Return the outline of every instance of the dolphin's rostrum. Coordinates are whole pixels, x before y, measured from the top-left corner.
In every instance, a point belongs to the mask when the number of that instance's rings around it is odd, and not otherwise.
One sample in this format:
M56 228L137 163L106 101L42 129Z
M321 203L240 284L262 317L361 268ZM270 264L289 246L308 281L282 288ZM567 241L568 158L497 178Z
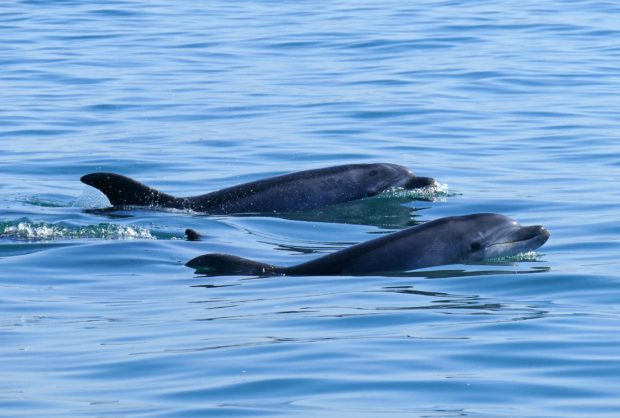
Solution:
M215 253L199 256L189 261L186 265L202 273L213 275L247 275L258 276L281 275L348 275L382 273L393 271L404 271L440 265L481 262L485 260L512 256L533 250L544 244L550 236L549 231L540 225L530 226L522 226L513 219L499 214L489 213L475 214L442 218L396 232L337 251L308 262L288 267L275 266L231 255Z

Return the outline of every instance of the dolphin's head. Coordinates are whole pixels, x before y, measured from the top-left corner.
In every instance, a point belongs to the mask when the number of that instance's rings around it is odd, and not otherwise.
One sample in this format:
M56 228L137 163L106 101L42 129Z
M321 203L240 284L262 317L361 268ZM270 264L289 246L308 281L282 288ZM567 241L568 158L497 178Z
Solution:
M377 163L375 164L368 164L364 166L363 174L367 179L369 186L370 194L375 194L393 188L401 187L405 189L414 189L429 186L433 186L438 184L435 179L427 177L418 177L408 168L397 164L387 163Z
M479 262L485 260L512 256L537 249L545 243L550 236L550 232L541 225L523 226L513 219L500 214L488 213L480 213L465 216L453 217L450 226L453 237L452 244L459 247L459 253L463 262Z

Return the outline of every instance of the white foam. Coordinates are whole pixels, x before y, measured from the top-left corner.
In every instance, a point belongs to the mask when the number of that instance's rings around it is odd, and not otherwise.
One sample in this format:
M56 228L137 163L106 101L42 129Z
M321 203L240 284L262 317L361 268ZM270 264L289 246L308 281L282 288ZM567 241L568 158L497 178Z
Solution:
M140 227L109 224L104 223L96 225L92 225L81 227L71 227L57 224L39 223L34 223L27 221L19 221L10 223L0 224L0 237L21 240L54 240L83 238L106 239L156 239L148 229Z
M442 202L447 200L447 198L456 195L453 193L449 192L448 184L440 183L438 182L434 185L410 190L402 188L392 188L378 195L377 198L406 198L414 200L419 199L435 202Z
M529 252L522 253L512 256L500 257L487 260L487 261L492 262L509 262L532 261L536 261L540 256L540 254L534 251L527 251Z

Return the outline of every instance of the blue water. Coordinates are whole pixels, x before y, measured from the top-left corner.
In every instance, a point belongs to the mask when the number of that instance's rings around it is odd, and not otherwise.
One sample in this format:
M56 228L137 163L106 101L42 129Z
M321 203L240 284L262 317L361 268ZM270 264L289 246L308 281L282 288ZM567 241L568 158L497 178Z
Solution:
M279 2L265 1L29 1L4 2L0 15L0 416L13 417L337 416L342 417L599 417L620 415L620 211L620 33L616 1L387 1ZM276 264L291 265L420 221L481 211L507 214L526 224L544 224L553 235L531 260L448 266L384 276L344 277L199 277L182 264L203 252L225 252ZM95 171L120 172L175 195L191 195L290 171L345 163L377 161L400 163L446 184L449 192L414 201L386 196L322 211L284 216L219 216L143 210L98 211L103 199L78 181L81 175ZM183 229L192 227L206 236L202 242L183 241Z

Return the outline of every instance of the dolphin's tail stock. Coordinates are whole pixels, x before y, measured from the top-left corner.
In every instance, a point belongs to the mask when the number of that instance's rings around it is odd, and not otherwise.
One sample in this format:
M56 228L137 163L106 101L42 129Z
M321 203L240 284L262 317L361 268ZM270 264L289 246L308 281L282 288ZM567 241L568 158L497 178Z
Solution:
M80 178L82 182L99 190L104 193L113 206L155 206L183 208L183 199L179 199L167 194L160 192L130 178L118 174L110 173L91 173Z
M194 258L186 263L186 266L193 268L199 273L204 273L210 275L241 275L262 276L284 274L285 269L283 268L231 255L218 253L209 253Z

